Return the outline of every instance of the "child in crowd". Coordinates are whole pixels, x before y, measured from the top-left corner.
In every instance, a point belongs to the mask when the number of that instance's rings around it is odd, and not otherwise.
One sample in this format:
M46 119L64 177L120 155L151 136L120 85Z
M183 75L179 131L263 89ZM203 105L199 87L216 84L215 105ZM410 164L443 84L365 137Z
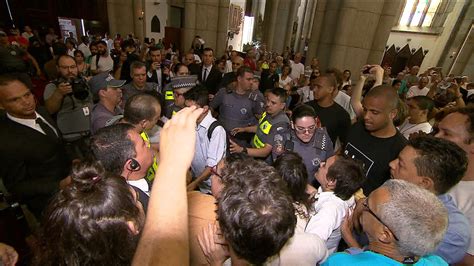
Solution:
M315 177L321 185L315 197L314 209L316 213L310 220L306 227L305 232L315 234L325 241L330 255L336 251L341 237L341 232L340 227L345 216L348 210L355 208L355 200L353 195L361 186L365 180L365 176L361 165L352 159L336 155L331 157L325 162L322 163Z

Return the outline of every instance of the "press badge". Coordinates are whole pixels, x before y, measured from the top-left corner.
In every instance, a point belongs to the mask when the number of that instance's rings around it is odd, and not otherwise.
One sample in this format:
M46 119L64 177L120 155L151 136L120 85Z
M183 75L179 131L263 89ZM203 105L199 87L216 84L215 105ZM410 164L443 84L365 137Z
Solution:
M86 106L87 107L83 107L82 109L85 116L89 116L90 112L88 107Z

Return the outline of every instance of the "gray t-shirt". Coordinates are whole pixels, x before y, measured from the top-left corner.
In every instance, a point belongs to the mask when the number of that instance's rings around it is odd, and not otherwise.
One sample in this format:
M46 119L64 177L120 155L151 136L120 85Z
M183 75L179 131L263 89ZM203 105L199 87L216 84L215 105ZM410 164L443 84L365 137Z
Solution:
M122 93L122 103L125 104L128 99L134 95L145 92L150 91L154 91L158 92L158 84L155 83L147 82L142 90L137 89L133 84L133 82L131 82L121 87Z
M89 90L88 96L82 100L78 99L71 94L64 96L60 109L57 114L57 123L58 127L63 134L63 138L67 141L72 141L80 138L90 133L91 117L93 102L92 92L91 94ZM50 83L45 87L44 96L43 94L44 100L48 100L53 94L57 87L55 83Z
M218 91L210 105L210 107L219 112L219 121L228 132L235 128L240 127L246 127L250 125L256 125L257 123L256 115L261 115L264 109L263 96L255 92L242 95L235 93L234 91L228 92L226 88L223 88Z
M113 116L119 115L123 113L121 109L118 107L115 108L114 112L110 112L103 104L99 102L93 108L91 120L92 120L91 127L91 133L94 134L101 128L105 127L108 121L109 121L115 117Z

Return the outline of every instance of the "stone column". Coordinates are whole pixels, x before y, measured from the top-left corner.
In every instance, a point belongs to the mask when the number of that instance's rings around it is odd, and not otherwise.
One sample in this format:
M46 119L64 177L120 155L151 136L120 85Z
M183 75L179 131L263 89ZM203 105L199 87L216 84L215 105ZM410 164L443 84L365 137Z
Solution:
M327 2L321 27L321 31L317 51L317 57L319 58L321 67L324 69L328 67L330 59L330 53L331 49L334 44L335 35L337 34L336 30L338 26L338 21L343 18L339 18L339 13L341 6L341 0L331 0Z
M107 0L107 9L109 24L109 32L112 36L119 32L124 38L127 33L134 32L135 13L130 14L131 10L133 11L133 5L132 1L126 0Z
M184 5L185 5L184 14L184 27L182 33L182 45L181 49L185 54L190 48L193 40L195 35L196 35L196 0L185 0Z
M286 32L283 47L290 46L293 30L294 21L296 20L296 17L298 9L301 3L301 0L294 0L289 3L290 4L288 14L288 19L286 28Z
M323 21L324 17L324 14L326 10L327 0L318 0L316 4L316 9L314 13L313 14L314 19L313 21L311 33L311 38L310 38L306 62L309 65L312 58L314 57L318 57L320 55L317 55L317 51L319 47L319 42L321 34Z
M290 29L287 28L288 22L291 18L289 13L290 9L291 1L284 0L279 2L278 9L277 8L276 16L273 33L272 44L273 44L272 51L276 51L276 52L280 53L284 50L285 37L287 33Z
M216 34L216 44L215 49L216 47L215 55L218 56L223 54L226 49L227 31L228 26L229 8L230 0L220 0L219 3L219 7L218 26Z
M142 2L142 0L133 0L133 12L134 16L133 20L134 30L133 32L136 38L137 38L141 41L143 41L144 37L144 27L145 19L144 15L141 14L142 10L144 13L144 6ZM143 19L138 19L141 18Z
M275 51L274 46L274 38L275 34L277 17L278 13L278 7L280 3L280 0L268 0L266 3L264 19L265 23L264 22L266 33L264 36L266 36L265 41L267 45L267 49L270 51Z
M370 53L367 59L367 64L380 64L384 54L386 44L390 34L391 28L397 23L399 15L402 11L404 1L400 0L386 0L383 7L382 11L373 40Z

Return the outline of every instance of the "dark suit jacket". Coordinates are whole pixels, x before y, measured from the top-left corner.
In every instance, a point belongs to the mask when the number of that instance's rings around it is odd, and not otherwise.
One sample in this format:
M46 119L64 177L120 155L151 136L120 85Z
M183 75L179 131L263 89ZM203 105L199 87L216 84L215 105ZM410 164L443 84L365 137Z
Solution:
M147 65L147 82L151 82L159 84L158 81L157 73L156 71L152 71L150 66L152 62L148 62ZM161 64L161 79L162 83L161 85L160 92L161 94L162 90L165 86L167 84L170 82L170 76L165 74L164 73L165 64ZM150 78L148 75L148 71L150 71L152 75Z
M59 181L64 178L69 174L71 164L65 152L63 144L60 139L54 140L35 130L11 120L5 115L0 115L0 176L3 180L4 184L8 191L28 205L29 209L39 218L42 211L47 204L51 197L59 188ZM36 111L42 115L51 125L55 125L49 115L41 108ZM59 133L59 129L55 129Z
M210 73L208 73L206 81L202 82L202 75L203 67L204 66L200 65L198 67L194 66L189 67L191 74L194 74L198 76L198 80L208 89L209 94L216 94L219 89L219 85L221 81L222 77L222 73L218 70L216 65L214 65L211 69Z

